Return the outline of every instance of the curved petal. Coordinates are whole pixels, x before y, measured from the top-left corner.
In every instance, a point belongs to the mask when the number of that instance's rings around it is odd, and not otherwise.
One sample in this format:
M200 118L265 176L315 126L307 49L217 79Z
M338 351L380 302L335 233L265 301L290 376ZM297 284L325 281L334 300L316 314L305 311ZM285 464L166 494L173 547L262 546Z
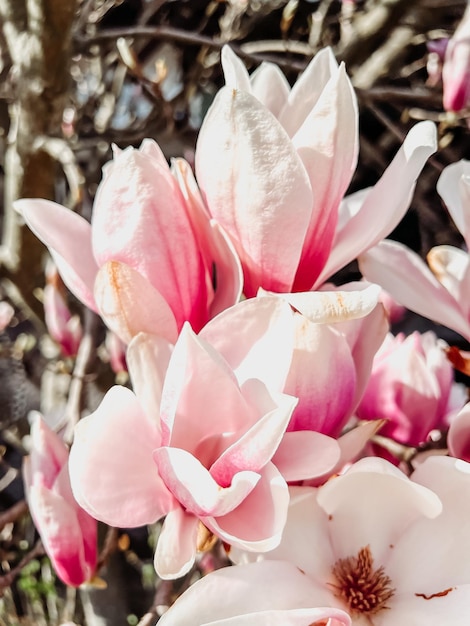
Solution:
M300 609L312 607L312 596L315 590L315 584L294 565L281 561L264 561L256 563L220 569L206 576L191 586L159 620L159 626L186 626L192 624L208 625L217 620L227 619L243 614L255 614L261 611L272 610ZM338 619L343 619L342 614Z
M285 300L275 296L265 296L267 297L247 299L228 309L213 319L202 329L200 336L213 346L226 360L233 369L240 384L251 378L261 379L270 389L283 390L292 357L295 330L294 315L290 306ZM269 360L265 357L269 353ZM226 332L230 327L230 333Z
M290 137L294 135L318 100L324 88L331 76L337 69L338 65L330 47L326 47L317 52L307 67L295 83L289 95L287 103L279 116L280 122L283 125Z
M93 294L94 282L98 269L92 249L91 240L92 234L90 224L83 218L69 209L50 201L41 199L22 199L14 203L15 209L21 213L30 229L48 248L66 285L77 298L95 312L96 306Z
M286 432L272 460L287 482L314 479L326 474L336 467L340 458L340 447L335 439L314 431L299 431L295 432Z
M109 261L102 266L98 273L95 285L95 298L102 317L108 327L127 345L138 333L143 332L161 336L172 344L176 341L178 333L175 317L168 303L164 298L150 283L144 276L127 265L116 261Z
M376 244L389 234L401 220L409 206L417 178L423 168L426 161L437 149L435 125L428 121L417 124L411 129L397 154L380 179L367 195L360 210L336 233L331 254L325 267L316 284L320 284L359 255Z
M294 147L278 121L250 94L225 87L217 95L205 119L199 135L196 153L196 167L197 177L211 214L230 235L242 262L245 274L245 293L249 296L255 295L259 285L274 291L289 291L293 282L313 205L312 190L304 167ZM295 206L295 220L291 213Z
M268 463L261 472L261 477L255 487L235 509L226 515L217 518L209 517L202 518L203 523L215 534L230 545L251 551L264 552L272 550L279 544L286 521L289 502L289 493L287 485L279 471L272 463Z
M290 91L290 85L281 70L276 64L268 62L263 62L252 74L250 78L251 86L251 93L278 119L288 99Z
M470 248L470 165L469 161L463 159L455 163L448 165L442 172L437 183L437 190L446 205L451 216L458 229L464 238L468 248Z
M431 270L438 280L451 295L459 304L466 318L470 318L470 257L468 253L458 248L447 245L432 247L427 256L427 261Z
M327 608L311 608L307 609L275 610L260 611L231 618L220 620L212 621L204 626L326 626L346 626L351 625L351 619L347 614L339 609Z
M31 429L31 452L29 458L30 474L28 473L30 480L26 481L26 486L34 485L39 486L43 486L49 489L52 488L53 484L61 470L67 462L69 455L67 447L57 434L51 430L39 412L34 411L32 415L33 419Z
M199 517L210 516L223 516L235 509L255 487L261 477L253 471L241 471L235 474L230 485L222 486L214 479L209 471L195 457L185 450L163 446L155 450L153 456L159 472L167 487L187 511Z
M329 534L338 556L355 556L362 547L369 546L375 562L384 564L388 561L400 537L410 524L424 517L434 518L442 512L442 504L437 495L428 489L411 481L400 471L387 461L374 457L360 459L344 474L329 481L318 490L318 503L328 515Z
M233 51L229 45L224 45L221 52L221 62L226 85L231 88L244 91L250 93L251 91L250 80L248 72L244 64L238 56Z
M450 454L465 461L470 461L470 404L466 404L454 417L452 420L449 428L447 440Z
M135 527L155 522L175 507L174 500L159 476L152 457L153 450L159 445L159 435L157 427L146 417L133 393L126 388L116 386L109 391L96 411L79 422L75 429L75 438L71 449L69 463L71 483L75 499L90 515L110 525L120 527Z
M97 191L92 218L93 251L100 266L109 261L116 261L127 264L147 279L169 304L180 328L185 320L190 320L195 327L200 328L207 319L206 272L179 187L169 168L147 150L140 151L129 147L115 157Z
M133 389L147 417L159 426L160 407L163 385L173 346L164 338L144 333L140 333L133 338L128 347L126 358Z
M310 289L325 265L330 253L338 217L338 207L348 187L357 164L359 139L357 102L355 94L343 63L332 75L315 106L292 139L309 176L314 195L314 207L305 240L294 286L295 291Z
M164 521L158 540L154 560L154 564L157 575L164 579L174 579L185 575L191 568L194 563L196 554L197 538L197 533L199 521L194 515L187 513L182 507L179 507L169 512Z
M413 311L457 331L465 337L470 338L470 324L463 314L458 303L438 281L418 255L414 253L401 244L387 240L382 242L361 256L359 260L359 267L366 279L379 284L397 301Z

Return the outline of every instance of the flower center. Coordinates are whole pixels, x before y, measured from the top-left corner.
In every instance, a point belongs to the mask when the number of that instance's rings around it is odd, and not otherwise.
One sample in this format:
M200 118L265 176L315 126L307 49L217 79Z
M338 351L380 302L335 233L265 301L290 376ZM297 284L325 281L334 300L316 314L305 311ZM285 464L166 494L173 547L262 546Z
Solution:
M332 585L337 591L337 596L345 600L352 612L374 615L383 609L388 609L387 602L393 597L395 590L391 585L391 580L385 573L383 567L373 570L373 558L369 546L360 549L358 556L339 559L331 569L337 583Z

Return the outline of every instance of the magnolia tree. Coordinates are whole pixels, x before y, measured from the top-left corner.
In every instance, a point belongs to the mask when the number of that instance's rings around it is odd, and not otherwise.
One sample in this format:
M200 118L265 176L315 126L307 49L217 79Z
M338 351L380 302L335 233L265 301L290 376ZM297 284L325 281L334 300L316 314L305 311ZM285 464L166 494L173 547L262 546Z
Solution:
M112 529L153 528L154 568L159 581L153 610L138 623L168 626L207 625L377 626L467 624L470 611L470 410L464 386L455 382L454 369L470 373L470 354L438 338L433 331L393 334L396 322L410 309L470 340L469 279L470 201L469 164L463 160L444 168L436 188L466 243L461 247L438 245L428 254L428 264L402 244L385 240L408 211L418 176L437 147L436 127L430 120L414 124L376 185L346 195L357 166L359 138L357 97L343 63L338 64L330 48L320 49L292 87L276 64L264 62L251 74L229 45L220 52L225 84L216 94L200 128L193 165L181 157L168 162L157 142L146 138L138 148L115 149L97 190L90 221L49 199L22 198L13 207L51 254L43 300L48 331L67 358L81 350L88 335L78 316L69 311L62 282L81 303L102 319L110 363L120 377L86 417L70 410L70 403L58 414L34 412L23 473L27 504L44 549L58 578L70 588L101 587L112 550L126 549ZM337 272L358 258L363 280L342 283ZM5 302L0 305L0 330L8 329L16 312ZM445 59L451 64L461 43L458 38Z

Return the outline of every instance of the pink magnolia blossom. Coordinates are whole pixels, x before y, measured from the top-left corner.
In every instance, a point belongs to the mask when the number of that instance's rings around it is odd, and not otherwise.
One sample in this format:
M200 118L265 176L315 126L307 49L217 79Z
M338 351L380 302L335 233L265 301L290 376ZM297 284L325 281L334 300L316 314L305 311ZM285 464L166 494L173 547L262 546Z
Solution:
M295 398L282 394L272 394L260 380L250 379L239 385L233 371L219 354L185 325L173 350L165 340L147 335L138 335L129 346L127 363L136 394L122 387L112 387L97 410L77 425L70 458L71 478L75 497L89 513L111 525L129 527L152 523L166 515L155 554L155 565L159 576L173 578L187 572L194 560L197 548L203 549L212 533L229 543L248 549L264 550L273 548L279 542L286 517L289 497L285 479L272 460L280 444L296 402Z
M470 7L468 6L454 34L449 41L446 49L442 71L443 85L443 104L445 109L449 111L459 111L469 106L470 102Z
M41 416L36 414L31 430L31 454L24 460L23 473L28 503L33 520L42 540L45 549L59 578L68 585L78 586L92 578L95 571L97 556L96 546L97 538L97 522L80 507L74 498L71 490L68 464L69 452L62 440L49 428Z
M57 342L60 347L62 354L67 357L76 355L83 334L80 319L78 315L72 315L69 309L64 296L61 280L53 263L50 263L46 269L46 284L43 294L43 299L45 320L48 331L53 340Z
M317 606L335 607L349 612L353 626L394 626L398 624L440 626L444 624L465 626L470 609L470 576L468 519L470 512L470 464L447 457L431 457L421 464L410 479L385 460L376 458L361 459L344 474L331 480L320 488L292 487L288 520L280 546L272 552L257 556L232 549L231 555L237 562L258 561L221 570L204 578L180 597L161 620L162 626L178 626L185 623L225 623L222 618L242 614L245 605L254 612L272 609L273 616L280 603L283 610ZM271 572L283 582L284 590L270 594ZM233 624L244 624L242 620L233 619Z
M466 403L461 410L455 413L450 423L447 439L448 446L450 455L464 460L465 461L470 462L470 403Z
M430 431L447 426L447 417L454 407L452 403L451 394L453 383L453 368L447 359L443 347L433 332L421 333L415 332L407 337L402 334L395 336L388 334L383 344L375 356L369 381L356 413L359 418L369 420L382 418L387 420L380 433L402 443L415 446L425 441Z
M360 256L359 263L362 274L370 281L379 284L391 294L394 299L415 312L456 331L464 337L470 340L470 258L467 251L448 245L437 246L431 249L427 256L428 265L416 254L400 243L386 240ZM463 236L468 250L470 242L470 176L469 161L462 160L445 168L439 179L437 188L447 207L457 227Z
M374 188L353 195L340 205L356 166L358 143L356 99L343 65L338 67L330 49L319 51L292 89L276 65L265 63L250 77L240 60L226 47L221 55L227 84L217 95L202 125L196 149L196 174L210 213L228 233L242 261L246 296L254 296L259 287L276 292L304 291L316 287L364 250L374 245L396 226L408 208L416 178L428 157L436 148L435 129L431 123L425 122L414 127L390 166Z
M153 140L145 140L139 150L128 148L123 151L115 151L114 160L105 167L103 179L96 194L91 225L77 214L47 200L27 199L17 201L16 206L32 230L48 247L67 286L87 306L100 312L108 326L126 343L139 331L155 332L174 342L185 320L189 320L195 329L201 328L211 315L237 301L240 293L240 272L238 262L223 232L207 214L189 169L183 161L179 161L171 172L161 150ZM214 290L214 265L216 269L219 289ZM135 303L142 299L145 293L145 307L135 307Z

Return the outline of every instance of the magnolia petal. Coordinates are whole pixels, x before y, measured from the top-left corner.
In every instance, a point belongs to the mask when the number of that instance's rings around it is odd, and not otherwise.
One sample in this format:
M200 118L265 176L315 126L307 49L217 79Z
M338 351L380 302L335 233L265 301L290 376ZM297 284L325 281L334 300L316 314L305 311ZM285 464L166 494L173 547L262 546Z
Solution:
M470 337L470 326L459 305L447 290L442 286L419 256L400 243L388 241L383 241L360 257L359 262L360 270L367 280L380 284L398 302L413 311L457 331L465 337Z
M224 45L221 52L221 60L222 68L224 73L225 83L228 87L250 93L251 91L250 78L247 70L244 64L238 56L233 51L229 45Z
M211 214L232 238L243 265L245 273L245 292L247 296L255 295L259 285L276 292L289 291L296 272L305 235L310 220L313 201L311 187L304 167L292 143L279 123L256 98L248 93L225 87L220 90L206 116L199 135L196 153L196 167L197 177ZM292 219L292 207L295 207L295 219Z
M210 468L210 472L218 484L225 487L233 483L237 473L247 470L258 472L270 461L280 444L297 402L297 398L282 394L278 394L276 398L277 404L276 408L267 413L262 417L234 443L226 449Z
M161 406L162 436L163 444L195 452L195 447L203 440L216 434L236 432L254 423L259 417L259 411L248 403L243 395L233 372L224 359L208 344L194 334L189 325L184 325L172 354L164 383Z
M287 482L311 479L327 474L336 467L340 458L340 448L336 440L321 433L312 431L286 432L272 460Z
M194 563L196 554L198 522L198 518L187 512L181 507L177 507L166 516L159 536L154 559L154 565L158 576L164 579L173 579L181 577L188 573Z
M213 319L202 329L200 336L213 346L226 360L233 369L240 384L251 378L261 379L270 389L283 390L294 348L294 316L290 306L282 297L268 296L264 297L247 299L226 310ZM239 341L234 341L232 337L238 337ZM269 353L269 360L265 357ZM230 333L225 332L230 328Z
M437 495L428 489L411 481L391 463L376 457L370 457L359 460L344 474L329 481L318 490L318 502L328 516L328 527L331 540L338 554L346 556L356 556L361 548L369 546L374 559L378 563L387 563L398 539L411 523L424 517L434 518L442 512L442 504Z
M94 282L98 269L91 246L91 226L86 220L69 209L50 201L41 199L23 199L15 202L14 207L24 218L27 224L32 231L48 248L66 285L77 298L95 312L96 306L93 294Z
M438 280L451 295L459 304L466 318L470 318L470 257L468 253L458 248L448 245L435 246L428 252L427 259L428 264L431 270Z
M462 584L468 589L470 566L467 556L470 549L470 538L467 524L470 513L470 464L460 460L442 456L432 456L425 460L412 475L412 480L432 490L443 503L442 513L434 519L417 520L400 539L387 567L390 576L396 579L398 593L407 595L424 594L429 596L442 593L427 603L439 610L440 600L452 610L452 602L446 603L445 597L454 598L454 593ZM433 546L430 562L429 545ZM440 567L431 567L431 563L438 563Z
M429 593L422 587L415 584L413 593L403 594L390 601L390 611L384 611L380 624L384 626L395 626L400 623L409 626L422 626L425 622L426 626L442 626L442 624L452 624L452 626L466 626L467 622L466 618L470 610L470 584L465 584L449 587L439 587L433 590L428 589ZM427 569L440 569L431 566L427 560Z
M233 475L233 479L230 485L225 487L220 485L198 459L185 450L164 446L154 451L153 456L160 475L170 491L188 512L199 517L208 516L223 516L230 512L239 505L254 488L260 478L259 474L252 471L240 471Z
M172 172L177 180L186 202L189 216L191 220L200 249L204 257L206 267L212 268L212 280L214 284L208 287L208 292L214 290L213 299L210 305L210 316L212 317L238 302L242 293L243 273L240 261L233 245L228 236L215 220L211 219L202 199L201 195L190 166L184 159L173 159L172 164Z
M286 521L289 502L289 494L287 485L279 471L272 463L268 463L261 472L261 477L255 487L239 505L232 511L224 516L215 518L207 517L202 519L205 525L215 534L228 544L251 551L264 552L272 550L279 544Z
M290 85L281 70L276 64L268 62L263 62L252 74L250 78L251 84L251 93L277 118L278 118L288 99L290 91Z
M54 569L61 580L66 584L77 587L90 578L93 573L86 562L82 534L74 508L67 503L62 497L41 486L35 486L30 488L28 496L28 501L33 519L41 537L45 549L52 562Z
M328 292L324 291L314 292L290 293L281 295L298 311L312 322L328 324L366 317L376 306L381 292L379 285L365 284L363 288L351 291L340 290Z
M348 343L344 336L328 325L312 323L300 315L296 315L297 324L296 341L290 369L284 389L285 392L300 399L287 430L312 430L336 437L339 434L352 413L356 379L355 366Z
M314 608L310 609L272 610L257 612L220 620L212 621L204 626L317 626L326 626L347 626L351 624L351 620L347 614L339 609L325 608Z
M363 421L339 437L337 441L341 451L341 455L337 465L333 469L333 473L337 473L348 464L355 461L368 443L384 424L385 420L373 420L371 421Z
M69 463L71 483L75 499L90 515L112 526L123 527L135 527L155 522L175 507L174 500L159 476L152 457L153 450L159 446L159 435L157 427L144 414L134 394L126 388L117 386L110 389L96 411L79 422L75 429L75 438L71 449Z
M133 389L147 417L155 423L159 424L160 407L163 385L173 346L164 338L144 333L140 333L133 338L128 347L126 358Z
M470 404L466 404L453 418L450 425L448 433L447 441L449 449L449 453L453 456L464 460L465 461L470 461Z
M109 261L100 268L95 282L95 297L102 317L109 328L125 343L129 343L138 333L143 332L161 336L172 344L177 340L177 327L175 317L169 305L162 295L154 288L144 276L127 265L116 261Z
M115 157L97 191L92 218L93 249L98 263L102 265L109 261L125 263L146 278L168 303L180 328L185 320L191 320L194 326L200 328L207 318L206 272L179 187L167 164L162 164L160 159L149 154L149 149L143 151L128 147Z
M309 113L315 105L332 74L337 70L338 65L330 47L319 50L294 85L289 95L287 103L279 116L280 122L284 127L291 138L295 134Z
M296 567L290 563L274 560L233 567L223 568L211 573L193 584L159 620L159 626L186 626L190 624L210 625L216 620L230 619L240 615L256 614L261 611L271 611L293 609L299 610L312 607L312 594L315 590L315 584ZM335 609L327 609L336 619ZM345 625L349 623L342 615L337 619L345 619Z
M367 195L361 208L336 234L331 254L325 267L316 284L320 284L348 263L383 239L398 225L408 208L412 197L416 180L429 156L437 150L435 125L428 120L415 125L409 132L397 154L380 179Z
M337 70L330 78L314 108L294 136L292 140L303 162L309 176L311 185L315 192L312 216L307 232L294 286L295 291L310 289L323 268L329 256L337 222L339 204L348 187L357 164L358 148L358 114L356 97L343 63Z
M31 439L31 453L29 458L31 477L30 481L26 481L30 485L43 486L50 490L63 466L67 464L69 453L67 447L57 434L51 430L39 412L34 411L32 414Z
M464 238L468 249L470 246L470 213L468 209L470 201L470 165L469 161L463 159L455 163L448 165L442 172L437 183L437 190L445 203L450 214L458 229Z

